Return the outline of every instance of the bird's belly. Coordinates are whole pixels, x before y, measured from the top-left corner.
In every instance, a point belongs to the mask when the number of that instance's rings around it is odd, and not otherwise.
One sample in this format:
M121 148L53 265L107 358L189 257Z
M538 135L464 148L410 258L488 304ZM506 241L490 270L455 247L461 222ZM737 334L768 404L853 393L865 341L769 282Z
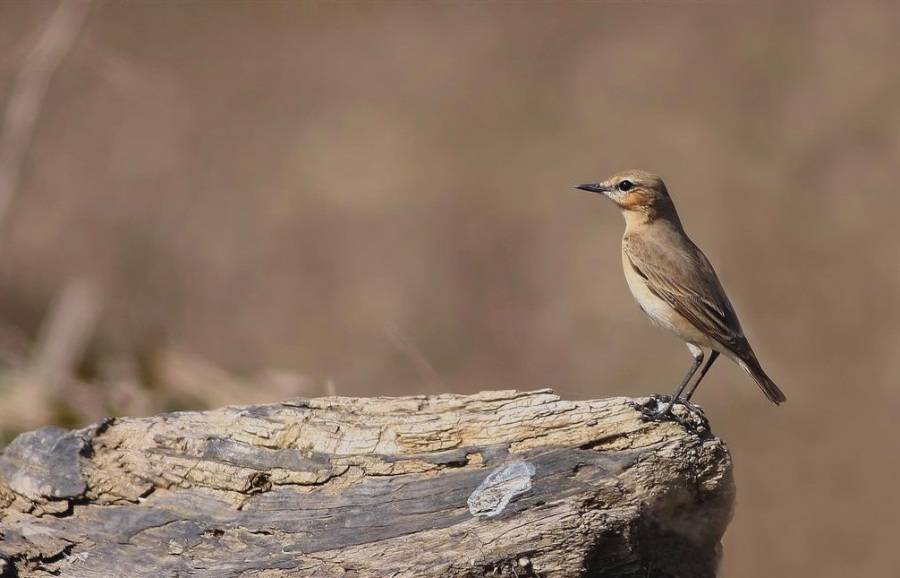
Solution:
M635 273L626 270L626 277L630 291L642 310L650 319L654 324L670 330L675 331L679 320L680 315L666 302L661 299L650 290L645 281Z
M673 332L685 341L699 346L717 349L716 344L707 335L700 331L689 321L679 313L668 303L651 291L644 278L637 274L625 256L624 270L627 283L632 294L642 310L650 319L653 324Z

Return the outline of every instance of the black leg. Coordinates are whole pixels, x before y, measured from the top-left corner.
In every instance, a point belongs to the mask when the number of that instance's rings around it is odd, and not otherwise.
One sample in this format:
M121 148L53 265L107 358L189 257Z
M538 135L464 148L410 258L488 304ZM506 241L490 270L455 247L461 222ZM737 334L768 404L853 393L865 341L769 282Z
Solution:
M693 363L684 377L675 393L667 405L656 413L656 417L662 417L670 414L672 408L679 398L687 385L702 363L704 358L703 350L698 347L688 344L688 346L694 358Z
M696 390L699 384L710 368L719 355L719 351L712 350L709 358L707 362L703 367L697 379L685 396L685 400L689 401Z

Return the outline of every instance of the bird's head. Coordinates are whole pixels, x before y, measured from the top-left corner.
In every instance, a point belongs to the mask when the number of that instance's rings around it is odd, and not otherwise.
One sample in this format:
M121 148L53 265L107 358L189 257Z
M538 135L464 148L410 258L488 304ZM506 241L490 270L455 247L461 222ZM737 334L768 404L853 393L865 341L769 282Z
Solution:
M614 202L626 213L632 213L645 214L651 218L662 215L674 214L674 207L665 185L660 176L641 170L629 170L618 173L599 183L578 185L576 188L587 191L602 194Z

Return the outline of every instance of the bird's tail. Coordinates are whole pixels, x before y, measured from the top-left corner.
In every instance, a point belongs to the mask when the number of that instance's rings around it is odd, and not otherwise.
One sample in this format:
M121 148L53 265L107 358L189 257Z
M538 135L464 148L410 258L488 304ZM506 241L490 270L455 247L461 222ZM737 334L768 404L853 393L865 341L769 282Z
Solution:
M747 359L741 360L740 366L752 376L760 388L769 400L777 405L786 401L786 396L767 375L762 368L755 356L751 353Z

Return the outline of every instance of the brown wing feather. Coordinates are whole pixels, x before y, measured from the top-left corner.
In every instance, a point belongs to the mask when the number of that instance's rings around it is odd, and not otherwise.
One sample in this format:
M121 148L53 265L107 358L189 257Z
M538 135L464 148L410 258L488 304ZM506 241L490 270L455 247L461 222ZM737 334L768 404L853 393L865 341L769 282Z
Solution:
M703 253L683 233L675 234L670 233L652 236L633 235L626 237L623 247L630 263L636 272L645 279L648 287L652 292L671 306L697 328L726 347L745 363L744 368L749 372L770 401L778 405L786 400L786 396L763 371L745 336L732 306L724 292L715 272Z
M723 290L716 274L706 256L687 238L664 238L665 244L655 239L648 239L640 234L625 239L624 250L635 271L645 279L650 290L669 304L696 327L742 357L752 353L733 308Z

